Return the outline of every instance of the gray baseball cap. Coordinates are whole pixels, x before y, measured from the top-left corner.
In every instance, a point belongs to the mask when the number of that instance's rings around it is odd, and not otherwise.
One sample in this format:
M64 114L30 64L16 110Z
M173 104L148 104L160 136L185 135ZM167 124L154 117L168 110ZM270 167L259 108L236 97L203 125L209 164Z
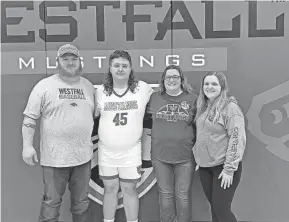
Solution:
M69 44L64 44L66 45L62 45L59 49L57 53L57 57L60 57L64 55L64 54L68 54L69 53L74 55L78 57L80 56L78 48L76 46Z

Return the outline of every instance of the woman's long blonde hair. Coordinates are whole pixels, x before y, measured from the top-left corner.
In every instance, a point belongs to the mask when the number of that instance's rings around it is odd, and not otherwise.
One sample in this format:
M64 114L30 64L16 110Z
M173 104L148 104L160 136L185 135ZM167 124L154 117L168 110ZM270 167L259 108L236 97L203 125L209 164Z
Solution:
M225 74L222 72L217 71L213 72L209 72L203 77L199 95L197 101L197 111L195 119L196 121L200 116L201 114L205 112L205 111L208 107L208 98L204 93L203 86L204 88L204 81L207 76L216 76L218 80L221 87L221 91L219 95L211 106L207 116L206 119L209 115L210 120L214 123L218 120L224 107L227 105L230 100L235 100L235 98L231 96L229 96L229 93L228 86Z

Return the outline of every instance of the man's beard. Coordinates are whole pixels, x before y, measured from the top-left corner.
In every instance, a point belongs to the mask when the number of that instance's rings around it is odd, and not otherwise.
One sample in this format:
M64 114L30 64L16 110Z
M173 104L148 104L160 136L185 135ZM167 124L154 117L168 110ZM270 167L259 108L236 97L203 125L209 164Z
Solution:
M59 74L63 76L70 77L74 77L81 76L82 74L82 69L80 65L78 69L72 69L64 68L63 66L59 65L58 70L59 68Z

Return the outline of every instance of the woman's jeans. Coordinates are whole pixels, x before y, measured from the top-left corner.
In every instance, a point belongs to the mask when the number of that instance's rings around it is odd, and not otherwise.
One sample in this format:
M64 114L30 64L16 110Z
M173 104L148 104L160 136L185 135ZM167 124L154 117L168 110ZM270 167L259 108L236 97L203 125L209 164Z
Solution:
M191 222L192 201L191 192L192 184L194 173L195 164L193 160L188 161L174 164L163 162L159 160L152 160L155 173L159 190L160 217L161 222Z

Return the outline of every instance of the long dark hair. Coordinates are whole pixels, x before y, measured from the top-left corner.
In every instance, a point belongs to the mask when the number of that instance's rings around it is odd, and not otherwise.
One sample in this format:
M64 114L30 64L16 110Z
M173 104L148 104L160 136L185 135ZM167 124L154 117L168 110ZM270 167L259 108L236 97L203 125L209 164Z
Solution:
M181 81L181 88L184 92L192 94L194 93L194 90L192 86L187 83L187 80L182 71L180 67L175 65L170 65L166 67L161 76L161 78L159 86L159 90L163 95L166 91L165 85L164 83L166 75L167 70L169 70L173 69L178 71L180 75Z
M112 93L113 89L113 78L109 67L107 75L105 77L103 85L104 85L104 91L109 97ZM116 58L123 58L129 61L130 65L131 66L132 66L132 62L131 57L128 52L121 50L116 50L110 55L109 60L109 65L111 65L112 60ZM128 87L132 93L135 93L135 89L136 89L138 85L138 81L135 76L132 68L129 76L128 83Z

